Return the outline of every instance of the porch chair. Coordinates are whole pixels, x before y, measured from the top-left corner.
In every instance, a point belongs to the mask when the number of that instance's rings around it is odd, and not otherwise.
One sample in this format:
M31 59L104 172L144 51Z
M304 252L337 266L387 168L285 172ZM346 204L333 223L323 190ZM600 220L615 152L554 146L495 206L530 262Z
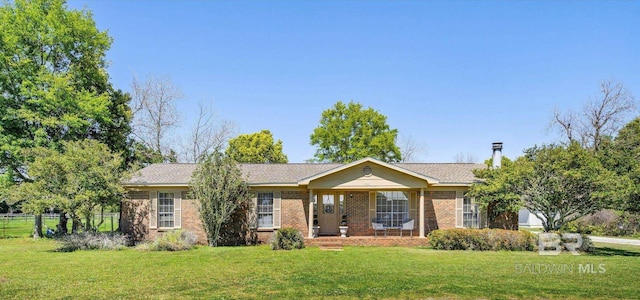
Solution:
M411 220L402 224L402 227L400 231L400 235L402 238L402 231L406 230L410 230L411 237L412 236L413 236L414 222L416 220Z
M372 226L374 230L374 234L376 238L377 236L377 231L379 230L383 230L386 238L386 227L385 229L384 224L380 223L372 222Z

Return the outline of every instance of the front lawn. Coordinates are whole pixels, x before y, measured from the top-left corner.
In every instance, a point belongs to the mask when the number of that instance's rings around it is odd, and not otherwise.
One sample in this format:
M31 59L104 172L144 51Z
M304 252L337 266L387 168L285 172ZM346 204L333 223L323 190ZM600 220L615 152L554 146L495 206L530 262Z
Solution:
M567 298L571 299L594 298L638 298L640 291L640 247L606 245L597 249L596 254L576 256L565 254L558 256L540 256L535 252L495 252L439 251L417 248L385 247L346 247L342 252L322 251L317 248L289 251L273 251L266 247L204 247L184 252L141 252L130 249L119 251L78 251L70 253L53 252L57 245L53 240L22 239L0 239L0 299L54 298L85 299L111 298L148 299L193 298L263 298L267 299L290 298L503 298ZM553 268L564 273L552 273ZM547 272L541 274L543 266Z

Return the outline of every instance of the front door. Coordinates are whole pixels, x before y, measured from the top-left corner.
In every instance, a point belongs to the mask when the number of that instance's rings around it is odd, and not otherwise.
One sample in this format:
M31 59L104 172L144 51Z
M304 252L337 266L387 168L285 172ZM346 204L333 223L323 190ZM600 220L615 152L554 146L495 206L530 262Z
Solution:
M333 193L322 193L319 198L319 205L320 211L319 218L320 234L327 235L335 235L339 233L338 226L338 216L339 214L335 194Z

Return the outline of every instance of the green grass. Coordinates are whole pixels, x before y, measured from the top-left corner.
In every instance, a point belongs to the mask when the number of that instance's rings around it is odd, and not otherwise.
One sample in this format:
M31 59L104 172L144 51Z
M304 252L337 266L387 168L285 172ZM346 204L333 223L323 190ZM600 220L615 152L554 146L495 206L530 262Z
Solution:
M201 247L187 252L143 252L130 249L119 251L78 251L70 253L55 252L56 242L46 239L37 241L22 238L18 239L0 239L0 299L52 298L85 299L124 298L137 299L202 298L210 299L347 298L495 298L500 299L523 298L555 298L572 299L595 298L638 298L640 290L640 247L600 245L595 254L575 256L564 254L557 256L540 256L534 252L496 252L440 251L419 248L347 247L341 252L322 251L316 248L290 251L272 251L267 246L253 247ZM536 274L516 271L516 266L524 264L565 264L576 267L573 274ZM597 274L578 273L577 264L605 265L606 272Z
M27 237L32 236L34 227L34 216L29 216L25 217L24 216L10 218L6 217L0 217L0 239L4 238ZM55 230L59 220L58 218L50 218L43 214L43 234L45 230L44 224L50 228ZM100 226L99 231L111 231L111 218L105 215L105 222ZM118 218L113 218L113 228L115 231L118 227ZM68 230L71 230L71 221L67 223ZM96 224L100 221L99 220L96 220Z

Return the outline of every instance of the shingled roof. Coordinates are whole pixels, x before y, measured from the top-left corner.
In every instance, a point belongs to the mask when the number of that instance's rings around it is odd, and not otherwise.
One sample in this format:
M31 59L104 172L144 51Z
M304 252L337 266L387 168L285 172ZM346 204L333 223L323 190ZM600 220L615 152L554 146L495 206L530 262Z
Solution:
M266 184L295 184L301 180L343 166L343 164L290 163L292 164L240 164L240 168L246 181L251 185ZM487 168L485 164L443 163L396 163L395 166L424 176L437 179L440 184L470 184L476 180L472 172L473 169ZM187 185L198 164L177 164L152 164L136 172L130 180L124 184L128 185Z

